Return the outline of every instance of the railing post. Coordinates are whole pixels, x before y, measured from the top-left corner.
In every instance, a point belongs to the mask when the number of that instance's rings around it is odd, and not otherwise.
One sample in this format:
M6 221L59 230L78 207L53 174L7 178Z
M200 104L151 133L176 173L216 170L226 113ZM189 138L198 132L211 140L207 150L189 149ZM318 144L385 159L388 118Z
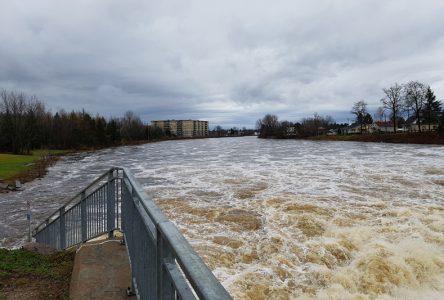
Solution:
M115 189L114 170L112 170L108 173L107 192L107 226L108 236L109 238L113 238L113 232L115 228L115 207L116 202Z
M60 215L60 249L65 249L66 243L66 234L65 217L65 206L61 207L59 211Z
M45 222L45 229L43 237L45 245L46 244L50 244L50 237L48 227L50 221L48 220L50 219L46 219Z
M85 195L85 191L84 190L81 194L81 205L80 203L81 209L81 238L82 242L86 242L87 238L87 215Z
M171 258L173 257L171 249L167 243L164 239L159 229L157 229L157 257L156 255L157 263L157 299L175 299L175 293L174 289L173 284L167 270L166 269L164 263L166 258Z

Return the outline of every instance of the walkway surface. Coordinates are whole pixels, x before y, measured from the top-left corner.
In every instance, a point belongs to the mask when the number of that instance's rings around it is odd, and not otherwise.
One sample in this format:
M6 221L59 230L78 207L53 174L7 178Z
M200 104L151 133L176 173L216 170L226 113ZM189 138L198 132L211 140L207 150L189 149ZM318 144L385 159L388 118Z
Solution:
M112 300L123 299L130 300L137 299L134 297L128 297L126 292L127 288L131 286L131 274L125 246L121 245L119 240L104 240L100 241L92 242L83 245L77 251L75 258L73 272L70 287L70 299L108 299Z

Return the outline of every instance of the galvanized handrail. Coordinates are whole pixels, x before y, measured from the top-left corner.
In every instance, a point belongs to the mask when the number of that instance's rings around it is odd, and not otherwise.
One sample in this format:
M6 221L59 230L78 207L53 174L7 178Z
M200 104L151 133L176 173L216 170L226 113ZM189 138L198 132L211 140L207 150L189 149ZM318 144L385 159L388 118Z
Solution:
M37 227L32 233L37 242L48 244L60 249L65 249L107 233L112 236L114 230L119 229L124 233L124 239L130 263L132 275L133 291L137 294L139 299L232 299L231 297L176 227L161 211L143 189L128 169L114 167L94 181Z

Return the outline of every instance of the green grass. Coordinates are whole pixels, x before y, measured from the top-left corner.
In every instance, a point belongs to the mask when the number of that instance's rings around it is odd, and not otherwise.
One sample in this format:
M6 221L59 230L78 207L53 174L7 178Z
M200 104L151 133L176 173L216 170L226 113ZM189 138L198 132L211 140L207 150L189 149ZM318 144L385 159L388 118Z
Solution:
M34 150L31 155L0 154L0 179L7 180L12 178L22 172L31 169L34 164L43 156L50 155L60 155L68 152L64 150Z
M39 289L40 299L45 299L52 298L45 293L57 294L57 299L62 298L67 295L69 287L69 283L72 271L73 263L75 252L71 251L58 252L50 255L44 255L24 249L10 250L4 249L0 249L0 300L8 293L18 293L22 290L26 290L31 286L36 286L40 287L41 285L51 287L48 291Z
M31 164L36 162L40 157L40 155L20 155L4 154L0 154L0 178L6 180L11 178L19 173L28 169L32 166Z
M33 274L41 276L53 276L52 272L51 270L55 267L54 262L51 261L50 257L26 250L21 249L17 250L12 250L0 249L0 278L3 280L8 277L14 273L19 274Z

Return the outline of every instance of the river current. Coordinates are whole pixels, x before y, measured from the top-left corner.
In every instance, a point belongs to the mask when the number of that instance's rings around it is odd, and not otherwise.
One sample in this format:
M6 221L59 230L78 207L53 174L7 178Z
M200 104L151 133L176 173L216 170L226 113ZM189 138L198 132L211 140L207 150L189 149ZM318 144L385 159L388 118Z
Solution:
M440 299L444 293L444 146L345 142L322 142L291 140L264 140L253 137L173 141L115 148L65 157L52 167L44 178L25 184L24 191L0 195L0 247L18 247L26 240L26 202L31 201L33 226L37 224L83 187L112 166L125 166L130 168L148 193L171 220L176 224L217 277L235 299Z

